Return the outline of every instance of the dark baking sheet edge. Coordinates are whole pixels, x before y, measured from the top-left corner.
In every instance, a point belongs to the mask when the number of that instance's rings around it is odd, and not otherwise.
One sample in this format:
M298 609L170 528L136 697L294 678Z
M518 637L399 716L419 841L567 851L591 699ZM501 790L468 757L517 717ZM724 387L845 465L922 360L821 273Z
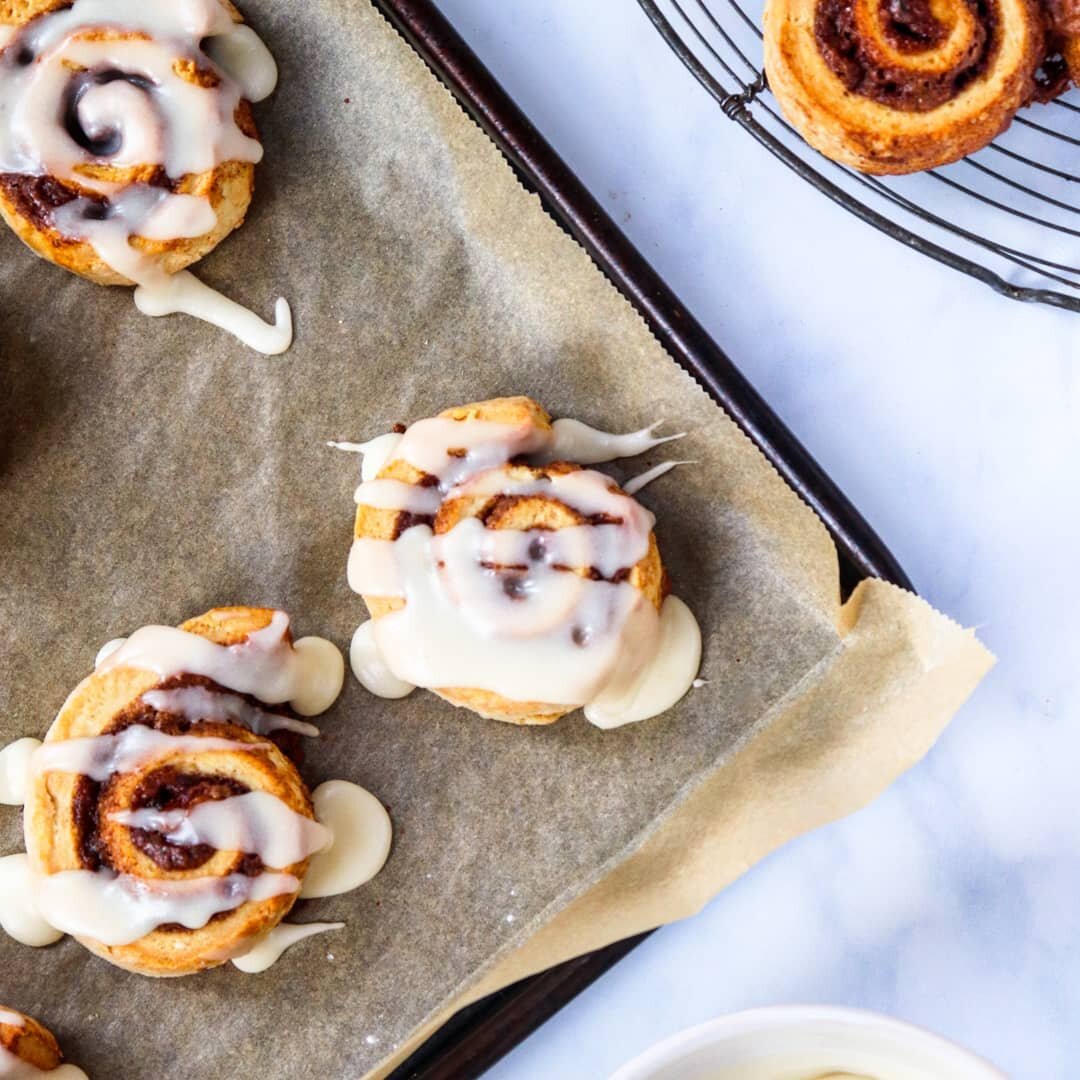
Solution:
M539 196L546 211L584 247L596 264L642 315L666 351L693 376L762 451L786 481L819 516L834 539L840 556L841 586L845 595L864 577L878 577L913 591L913 586L896 559L857 510L657 274L496 81L430 0L373 0L376 5L504 154L524 186ZM469 1080L482 1074L647 937L644 933L572 960L506 988L460 1011L387 1078L391 1080Z

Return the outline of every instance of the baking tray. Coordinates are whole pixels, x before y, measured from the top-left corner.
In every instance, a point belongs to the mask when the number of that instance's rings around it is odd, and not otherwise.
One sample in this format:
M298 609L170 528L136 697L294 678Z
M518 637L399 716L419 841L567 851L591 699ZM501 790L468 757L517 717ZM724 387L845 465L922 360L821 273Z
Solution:
M836 543L840 558L842 592L846 595L864 577L877 577L915 591L899 563L862 516L673 293L506 93L430 0L374 0L377 6L505 155L523 185L539 196L546 211L585 248L600 269L639 311L668 353L697 379L709 394L758 446L786 481L821 518ZM647 937L645 933L567 962L496 993L458 1013L391 1074L390 1080L469 1080L480 1075Z

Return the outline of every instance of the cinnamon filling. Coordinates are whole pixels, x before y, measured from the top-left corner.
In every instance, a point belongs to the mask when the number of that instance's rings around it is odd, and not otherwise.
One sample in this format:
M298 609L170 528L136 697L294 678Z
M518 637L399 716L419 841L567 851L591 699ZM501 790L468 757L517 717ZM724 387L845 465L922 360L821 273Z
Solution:
M131 804L133 810L148 808L159 810L189 809L201 802L245 794L251 789L229 777L184 774L171 765L149 772L134 792ZM73 815L82 867L89 870L114 869L100 832L99 805L111 781L101 783L80 775L76 784L73 803ZM158 711L139 699L119 713L103 734L115 734L135 725L142 725L172 735L187 735L193 731L228 737L236 728L220 721L193 721L181 715ZM183 846L171 843L159 833L141 829L131 829L132 844L166 871L194 870L212 858L215 849L205 844ZM258 706L255 698L226 691L207 677L184 674L163 680L154 689L169 690L195 685L241 697ZM272 741L288 756L298 762L302 757L298 733L282 730L259 737ZM247 854L239 856L233 872L254 876L262 872L263 866L258 856ZM292 709L275 705L275 712L295 718Z
M418 525L434 525L434 516L430 514L421 514L408 511L399 511L394 523L394 530L391 539L396 540L406 531Z
M957 0L968 5L975 18L975 33L951 70L935 73L917 73L884 60L859 34L853 0L820 0L815 13L815 37L823 59L850 92L902 111L925 113L949 101L984 74L999 46L1000 38L996 0ZM935 19L928 0L881 0L878 15L883 35L895 50L915 56L939 47L948 36L948 29Z
M194 722L182 715L156 710L139 699L119 713L103 734L115 734L133 725L144 725L171 735L189 735L194 728L203 729L210 723L217 729L224 728L223 735L229 737L228 725L218 721ZM182 673L163 680L152 689L165 691L195 686L241 698L256 708L264 708L263 703L253 696L226 689L207 677ZM298 733L281 729L259 736L272 742L299 767L304 763L303 739ZM273 713L293 719L299 719L294 710L284 702L273 706Z
M40 230L50 227L54 211L84 194L49 175L37 176L13 173L0 174L0 190L19 216ZM99 207L103 216L107 211L108 202L104 196L88 194L84 196L94 206Z
M1043 7L1048 19L1051 30L1063 36L1072 36L1080 34L1080 7L1072 0L1043 0Z
M240 782L228 777L191 775L182 773L174 767L168 766L149 773L134 792L131 804L132 810L149 809L164 811L190 809L200 803L246 794L250 789ZM159 833L136 828L130 830L132 844L165 870L172 871L196 869L212 858L216 850L208 844L180 845L172 843ZM234 871L252 877L262 871L262 862L257 856L244 855Z
M83 199L87 206L83 216L88 220L107 220L110 212L110 202L105 196L76 188L49 175L35 175L16 173L1 173L0 178L0 190L19 216L40 230L52 228L54 211L77 199ZM170 180L159 166L152 176L142 182L150 186L174 191L178 185ZM60 236L60 240L75 244L80 241Z

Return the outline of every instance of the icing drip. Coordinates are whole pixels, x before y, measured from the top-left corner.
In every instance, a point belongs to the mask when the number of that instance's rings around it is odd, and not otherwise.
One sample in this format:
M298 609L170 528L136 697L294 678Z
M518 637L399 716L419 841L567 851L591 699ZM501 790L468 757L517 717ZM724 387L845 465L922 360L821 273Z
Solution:
M328 709L339 695L344 677L344 661L336 647L320 638L304 638L291 645L287 638L289 619L285 612L275 611L270 624L236 645L222 646L198 635L172 627L152 626L142 627L99 664L99 672L124 665L153 671L163 678L184 673L205 676L230 689L254 696L271 705L287 701L302 715L315 715Z
M352 890L372 879L381 870L389 855L392 842L392 825L386 809L376 797L361 787L347 781L333 780L322 784L313 791L312 797L316 818L330 829L332 839L329 845L313 856L300 891L300 898L316 898L332 896Z
M301 882L290 874L264 872L252 877L238 874L216 877L152 881L109 871L71 870L33 878L34 903L44 920L64 933L90 938L106 945L118 946L132 943L162 925L176 923L194 930L205 926L214 915L237 908L247 902L257 902L298 891Z
M702 644L699 625L684 602L674 596L667 596L661 609L659 642L648 661L627 681L609 686L585 707L585 716L594 724L603 729L647 719L671 708L693 683L700 666Z
M300 862L329 845L332 835L328 828L294 811L278 798L265 792L250 792L242 795L199 803L190 809L164 811L151 808L113 812L110 819L128 827L160 833L170 843L185 846L207 844L219 851L236 851L258 855L266 867L283 868Z
M132 725L116 735L104 735L55 741L43 744L32 754L31 769L37 773L61 772L85 775L98 782L104 781L114 774L140 771L149 763L161 757L182 754L201 754L216 751L252 751L266 745L239 742L220 738L167 734L143 725Z
M396 432L391 432L363 443L336 441L330 441L327 445L333 448L349 452L362 454L361 475L362 481L370 481L375 479L378 473L394 453L400 443L402 435Z
M272 929L253 949L232 961L235 966L246 973L260 973L272 966L289 947L307 938L330 931L341 929L346 925L340 922L330 923L319 922L299 925L283 923Z
M163 185L116 179L116 170L158 167L168 182L206 172L228 161L256 163L263 157L261 144L241 131L235 116L241 101L265 99L276 86L277 68L269 51L250 27L236 24L221 0L76 0L72 6L37 17L0 44L0 173L53 177L86 194L54 210L49 223L64 237L89 243L105 264L136 285L135 305L147 315L184 312L225 329L256 350L271 355L285 351L293 340L289 304L277 300L273 325L206 286L186 270L169 276L156 259L132 245L133 238L167 241L200 237L216 228L217 217L210 198L179 193Z
M377 696L389 699L398 699L406 696L416 689L416 685L398 678L390 669L379 650L374 637L374 622L368 619L358 627L352 639L350 649L350 664L353 674L364 687Z
M279 297L275 303L275 319L273 323L266 322L249 310L201 282L189 271L185 270L170 276L152 267L138 278L128 274L138 284L134 296L136 306L144 314L155 317L179 313L187 314L225 330L253 349L265 355L278 355L288 350L293 340L293 330L291 310L287 301Z
M45 947L59 940L64 935L43 918L35 904L35 885L36 877L26 853L17 853L0 858L0 925L9 936L25 945L33 947Z
M20 1028L25 1027L25 1021L21 1015L5 1009L0 1008L0 1024Z
M95 669L101 666L106 659L121 646L125 643L126 639L121 637L110 640L101 647L96 655L94 662Z
M634 495L652 482L680 465L692 464L693 462L684 460L663 462L626 482L622 486L624 491L630 495Z
M340 650L326 639L315 637L304 637L294 643L293 652L299 663L296 692L290 699L291 706L302 715L311 716L323 713L334 703L340 694L344 683L345 663Z
M31 761L34 752L42 745L39 739L22 738L4 747L0 752L0 804L19 806L24 805Z
M623 436L605 433L573 420L557 420L549 432L534 426L434 418L415 423L405 433L347 446L365 455L357 504L430 517L455 499L472 506L493 499L544 499L570 508L582 523L559 528L489 529L480 517L464 515L449 530L436 534L428 524L413 524L392 541L357 537L349 554L348 582L361 595L405 600L403 604L358 628L350 648L350 664L360 683L379 696L402 697L417 685L432 688L476 687L512 700L586 708L586 717L604 728L639 720L670 708L689 688L700 661L700 635L691 613L679 602L665 604L663 616L625 576L649 553L654 517L603 474L587 468L565 473L514 472L504 467L512 461L595 463L640 453L678 436L656 437L655 425ZM434 480L421 486L377 475L392 460L404 461ZM630 482L634 492L680 463L667 461Z
M685 437L685 432L660 437L653 434L660 425L660 421L638 431L626 434L613 434L600 431L574 419L564 418L552 423L553 437L551 444L543 453L541 460L546 461L566 460L583 465L596 464L639 455L664 443Z
M205 721L229 722L244 727L256 734L263 735L279 730L284 730L310 737L318 737L320 733L318 728L308 723L257 708L241 697L214 691L202 686L193 685L165 690L150 690L143 694L141 700L155 710L179 715L192 722Z

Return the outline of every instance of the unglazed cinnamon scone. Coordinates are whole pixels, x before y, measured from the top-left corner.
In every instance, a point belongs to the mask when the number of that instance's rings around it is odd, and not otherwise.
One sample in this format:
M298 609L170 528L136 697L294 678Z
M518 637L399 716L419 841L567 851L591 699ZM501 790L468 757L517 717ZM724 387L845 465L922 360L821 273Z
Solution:
M263 157L249 102L269 95L277 79L273 58L228 0L14 0L0 0L0 215L35 253L100 285L137 285L136 303L150 315L182 310L221 325L263 352L282 352L291 338L291 321L284 301L279 302L279 326L269 326L181 271L208 253L243 221L254 189L254 165Z
M1009 124L1017 110L1037 96L1036 73L1045 55L1045 21L1038 0L912 0L901 5L874 0L767 0L764 17L765 73L785 115L811 145L832 159L868 173L908 173L952 162L986 145Z
M662 712L686 692L698 669L701 636L686 606L669 596L651 514L607 475L582 466L641 453L663 442L648 429L623 436L606 435L571 419L552 422L542 406L518 396L460 406L359 447L365 454L349 568L349 584L363 596L373 619L358 629L352 648L353 669L368 688L385 696L400 696L419 685L485 717L520 724L547 724L582 706L591 721L607 728Z
M1065 67L1065 76L1063 90L1069 83L1080 84L1080 0L1044 0L1049 29L1048 40L1049 51L1058 50Z
M28 855L0 858L0 921L9 933L28 944L45 946L65 931L115 965L150 976L185 975L235 959L246 970L263 970L293 941L341 924L277 927L300 895L332 895L355 887L378 871L389 850L389 821L379 803L354 785L334 780L310 795L293 759L299 735L316 736L319 730L297 716L324 712L340 693L344 669L341 653L319 637L293 642L286 613L264 608L215 608L178 628L147 626L101 650L94 672L71 693L40 746L25 738L3 749L1 796L8 803L25 799L24 829ZM25 775L25 791L11 791L10 777ZM315 876L312 893L304 893L309 868Z
M26 1080L32 1075L47 1074L58 1080L86 1080L85 1072L72 1065L64 1065L64 1056L54 1035L36 1020L20 1012L0 1005L0 1076Z

